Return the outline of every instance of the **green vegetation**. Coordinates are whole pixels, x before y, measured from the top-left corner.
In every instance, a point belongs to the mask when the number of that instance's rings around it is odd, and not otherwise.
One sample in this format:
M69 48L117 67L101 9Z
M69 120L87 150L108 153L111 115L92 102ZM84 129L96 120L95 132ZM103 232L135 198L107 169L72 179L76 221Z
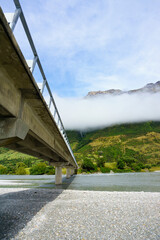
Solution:
M30 168L30 174L32 175L36 175L51 174L49 175L55 174L55 169L51 166L47 166L47 164L43 162L39 162L41 163L38 163L34 165Z
M97 170L96 166L95 166L91 160L87 158L85 158L82 163L81 168L82 168L82 172L96 172Z
M150 171L155 171L160 170L160 122L144 122L146 123L125 124L88 132L67 131L67 134L77 161L79 166L78 173L89 173L98 172L107 173L111 171L116 172ZM54 167L49 166L48 163L42 160L4 148L0 148L0 174L36 174L40 175L45 174L55 174L55 170Z
M81 133L81 134L77 131L67 131L68 136L77 161L80 167L79 172L92 172L99 171L104 173L112 171L117 172L147 171L151 169L160 169L160 122L144 122L146 123L125 124L88 132ZM86 160L87 162L90 167L86 167Z
M16 167L15 174L18 175L26 175L27 173L26 169L26 165L22 162L18 162L16 165Z
M2 165L0 165L0 174L7 174L7 167L6 167Z
M37 175L47 174L50 175L55 174L55 168L51 166L49 166L48 162L44 162L43 160L24 154L13 151L6 148L0 148L0 174L7 174L26 175L26 174Z

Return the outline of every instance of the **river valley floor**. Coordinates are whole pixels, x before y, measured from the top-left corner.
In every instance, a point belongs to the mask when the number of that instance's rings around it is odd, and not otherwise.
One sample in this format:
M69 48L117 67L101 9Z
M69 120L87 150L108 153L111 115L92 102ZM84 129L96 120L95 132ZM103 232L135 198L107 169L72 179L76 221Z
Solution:
M0 239L33 240L61 240L65 239L72 240L89 240L93 239L108 240L121 240L119 239L128 240L132 239L139 240L147 240L160 239L160 193L156 192L119 192L97 191L84 191L74 190L52 189L44 189L36 188L32 189L18 188L0 188Z

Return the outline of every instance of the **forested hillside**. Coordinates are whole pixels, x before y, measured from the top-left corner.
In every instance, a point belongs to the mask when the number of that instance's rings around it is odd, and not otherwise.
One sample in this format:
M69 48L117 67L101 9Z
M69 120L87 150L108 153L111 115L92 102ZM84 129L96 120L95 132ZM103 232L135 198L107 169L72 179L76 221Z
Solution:
M87 132L71 131L66 131L77 161L80 167L78 172L108 172L112 171L117 172L143 171L154 170L160 170L160 122L144 122L146 123L127 124L119 125L99 130ZM15 152L6 148L0 148L0 174L54 174L54 168L48 165L48 163L33 157L23 154Z
M116 172L125 171L139 171L142 169L146 170L152 168L159 169L155 167L160 165L160 122L144 122L146 123L127 124L119 125L103 129L90 132L86 132L68 131L67 133L76 158L78 163L81 167L80 171L98 171L107 172L111 170Z

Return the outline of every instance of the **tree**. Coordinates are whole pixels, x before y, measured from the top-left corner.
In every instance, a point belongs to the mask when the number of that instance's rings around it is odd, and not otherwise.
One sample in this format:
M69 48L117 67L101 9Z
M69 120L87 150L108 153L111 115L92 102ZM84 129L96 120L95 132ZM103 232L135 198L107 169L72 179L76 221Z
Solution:
M55 175L55 168L52 166L47 166L46 168L46 172L44 172L48 175Z
M123 158L122 156L120 160L124 162L124 164L125 162L127 166L130 167L131 167L132 164L136 162L136 159L134 157L130 156L123 156Z
M122 169L126 168L125 167L125 162L121 159L119 160L118 160L117 164L117 168Z
M104 173L109 173L110 172L110 168L104 167L100 167L101 172Z
M26 169L24 167L20 167L16 169L16 175L26 175Z
M137 171L135 172L141 171L141 166L139 164L135 163L134 162L131 166L132 170Z
M150 164L146 164L145 167L146 168L150 169L151 167L151 165Z
M18 162L17 164L16 162L16 169L15 174L18 175L26 175L27 173L25 167L26 169L26 165L22 162Z
M0 166L0 174L7 174L7 168L5 166L1 165Z
M32 175L42 175L46 173L46 169L47 165L44 163L42 162L37 164L32 167L31 166L30 173Z
M90 171L95 170L95 166L91 160L87 158L86 157L83 161L82 166L81 166L83 170Z
M27 167L23 162L20 162L16 163L16 168L20 168L21 167L26 168Z
M104 167L105 160L103 159L105 158L99 158L96 160L97 166L98 167Z

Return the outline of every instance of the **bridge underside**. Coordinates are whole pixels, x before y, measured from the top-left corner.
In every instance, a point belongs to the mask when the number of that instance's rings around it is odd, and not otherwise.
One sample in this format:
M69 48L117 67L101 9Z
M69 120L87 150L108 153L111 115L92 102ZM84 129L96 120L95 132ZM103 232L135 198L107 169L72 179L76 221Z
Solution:
M55 166L61 167L63 166L77 168L77 165L71 154L65 141L41 93L25 60L13 35L8 25L1 9L0 10L0 146L5 146L14 150L40 158L46 160Z

